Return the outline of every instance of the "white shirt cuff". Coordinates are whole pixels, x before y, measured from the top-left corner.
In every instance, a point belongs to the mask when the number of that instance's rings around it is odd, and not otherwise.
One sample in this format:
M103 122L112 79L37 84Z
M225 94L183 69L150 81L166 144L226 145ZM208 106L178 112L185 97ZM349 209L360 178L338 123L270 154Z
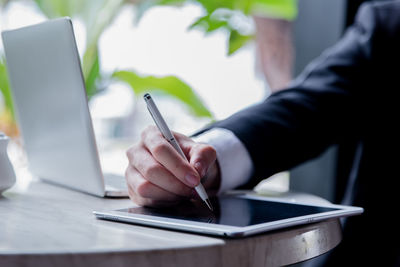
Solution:
M222 128L213 128L193 138L195 142L207 143L215 148L219 165L221 177L221 184L218 193L219 194L235 188L246 183L250 178L253 171L253 163L247 150L243 144L235 135L232 131Z

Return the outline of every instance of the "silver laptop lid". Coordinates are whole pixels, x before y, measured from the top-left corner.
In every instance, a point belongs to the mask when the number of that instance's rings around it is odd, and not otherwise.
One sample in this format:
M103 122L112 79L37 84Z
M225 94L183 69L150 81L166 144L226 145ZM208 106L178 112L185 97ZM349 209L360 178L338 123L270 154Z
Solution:
M32 173L42 179L82 191L100 196L104 195L104 184L91 120L89 112L82 73L71 21L68 17L49 21L36 25L3 32L2 35L8 70L17 116Z

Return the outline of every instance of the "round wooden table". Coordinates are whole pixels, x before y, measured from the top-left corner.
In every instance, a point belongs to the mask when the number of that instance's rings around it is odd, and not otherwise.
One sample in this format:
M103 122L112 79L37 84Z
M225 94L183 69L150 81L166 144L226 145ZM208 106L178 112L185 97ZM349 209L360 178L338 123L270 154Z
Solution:
M95 219L92 210L124 208L135 205L128 199L104 199L38 181L33 181L22 189L15 187L5 192L0 199L0 266L143 266L219 266L279 266L303 261L321 255L338 245L342 237L340 222L336 220L330 220L239 239L226 239L113 222ZM285 198L294 196L285 194Z

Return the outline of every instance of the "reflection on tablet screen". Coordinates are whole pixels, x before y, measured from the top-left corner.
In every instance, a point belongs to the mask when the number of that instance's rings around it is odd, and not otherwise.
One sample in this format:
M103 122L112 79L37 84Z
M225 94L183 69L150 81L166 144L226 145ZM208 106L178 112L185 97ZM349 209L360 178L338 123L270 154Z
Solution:
M177 219L199 222L236 226L240 227L270 222L279 220L325 212L334 211L339 209L296 204L273 202L272 201L243 198L235 196L225 196L211 199L214 210L212 213L201 201L188 201L173 207L163 208L138 207L119 210L120 212L124 212Z

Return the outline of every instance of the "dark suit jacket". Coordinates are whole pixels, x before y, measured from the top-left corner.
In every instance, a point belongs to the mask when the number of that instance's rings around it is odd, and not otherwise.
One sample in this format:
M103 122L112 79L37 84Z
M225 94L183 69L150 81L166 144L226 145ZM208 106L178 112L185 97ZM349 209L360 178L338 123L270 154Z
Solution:
M249 152L255 167L253 178L246 186L253 186L262 179L280 171L290 169L298 164L315 157L333 144L342 144L354 139L357 143L357 152L350 157L351 171L346 179L355 181L354 187L349 188L351 195L348 204L364 207L365 211L363 215L348 219L344 227L344 239L331 255L330 262L335 266L347 266L369 264L381 266L400 266L400 167L400 133L398 129L400 125L400 67L400 2L395 1L377 4L365 4L361 7L353 26L349 28L342 39L309 65L303 73L293 82L289 88L272 95L263 102L237 113L225 120L218 122L212 126L230 129L244 144Z

